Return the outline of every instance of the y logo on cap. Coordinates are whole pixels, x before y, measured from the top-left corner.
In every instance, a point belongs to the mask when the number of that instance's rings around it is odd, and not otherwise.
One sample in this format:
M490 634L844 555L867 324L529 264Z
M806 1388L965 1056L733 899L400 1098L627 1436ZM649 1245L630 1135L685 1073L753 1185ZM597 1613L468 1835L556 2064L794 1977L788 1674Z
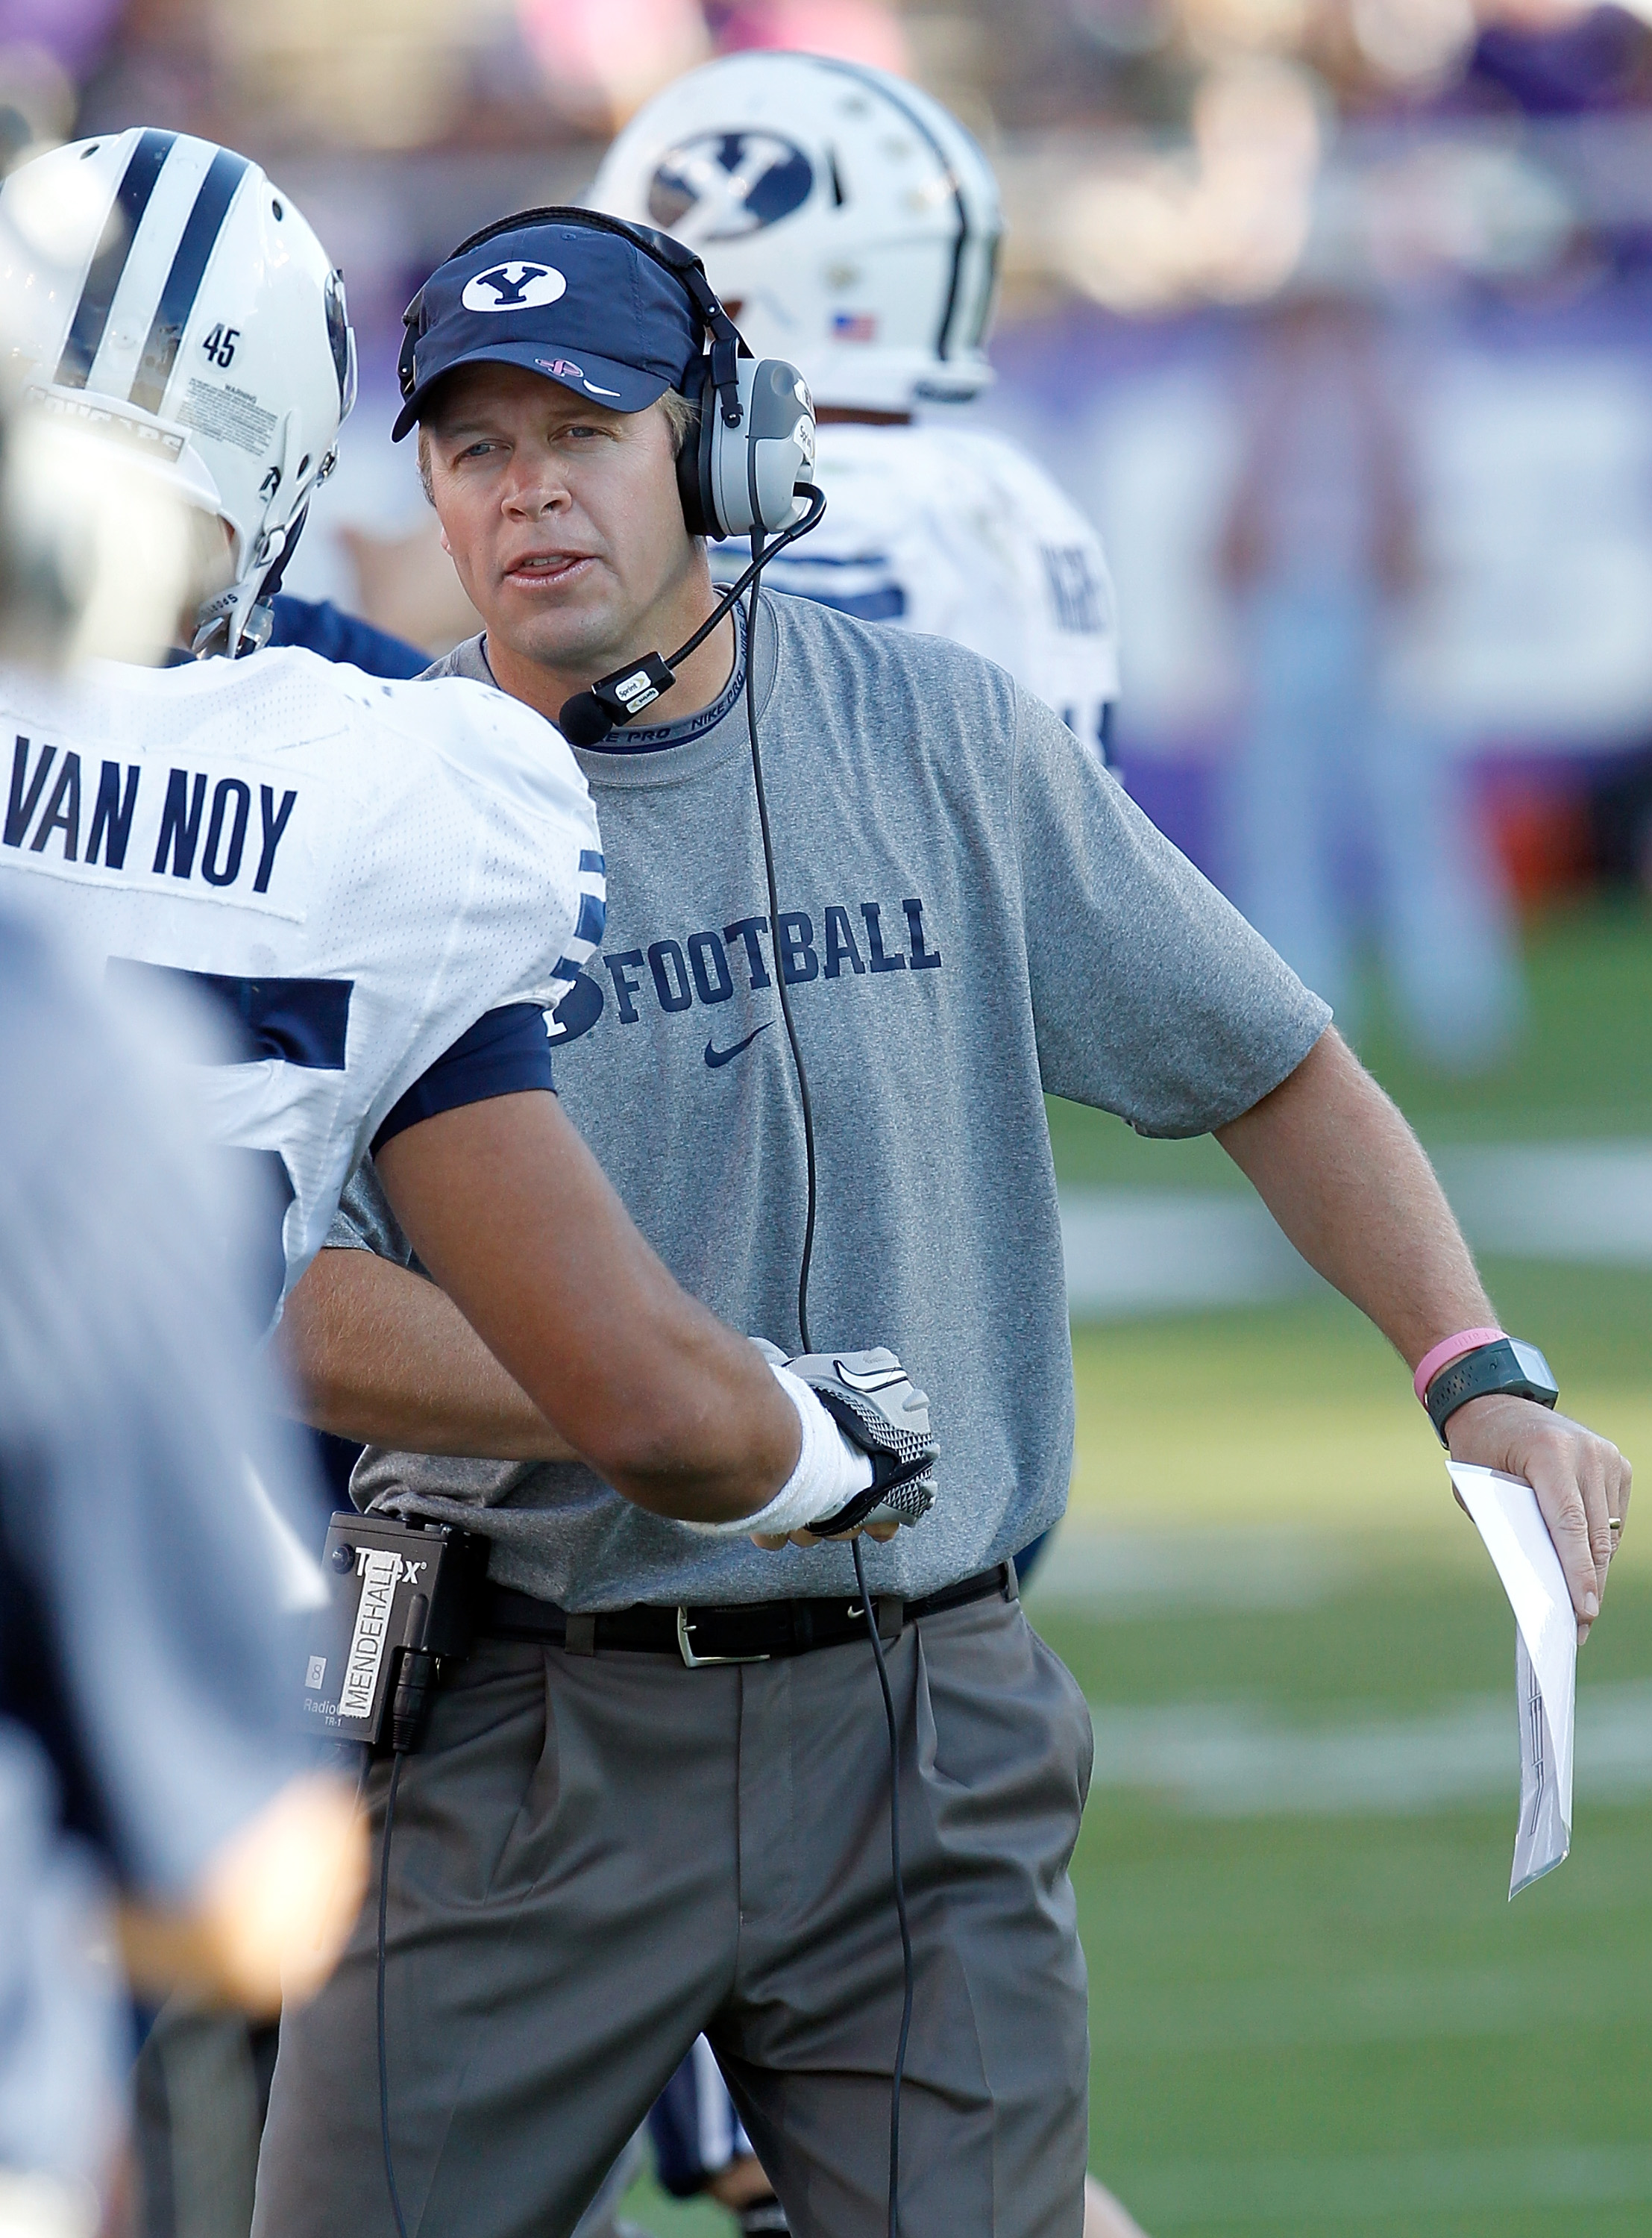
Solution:
M486 313L519 310L552 304L565 294L567 283L565 275L554 268L540 263L515 261L503 263L472 277L462 290L461 302L469 310Z

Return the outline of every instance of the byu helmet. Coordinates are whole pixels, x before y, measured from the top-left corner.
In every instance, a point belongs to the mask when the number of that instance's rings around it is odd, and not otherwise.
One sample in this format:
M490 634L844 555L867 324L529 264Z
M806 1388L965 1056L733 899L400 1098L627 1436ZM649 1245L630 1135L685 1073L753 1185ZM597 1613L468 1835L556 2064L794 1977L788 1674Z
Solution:
M312 491L335 463L338 427L354 400L357 361L341 281L302 215L254 162L210 142L172 131L136 129L55 149L12 171L0 194L0 334L30 394L51 411L99 427L156 467L188 502L228 524L230 586L201 608L197 649L233 652L268 633L253 614L261 590L297 535Z
M717 60L676 80L638 111L611 146L587 198L592 208L662 228L696 250L754 353L797 364L819 405L903 411L922 397L969 397L993 377L981 348L992 306L1001 214L995 177L974 138L935 100L891 74L859 64L793 53L750 50Z

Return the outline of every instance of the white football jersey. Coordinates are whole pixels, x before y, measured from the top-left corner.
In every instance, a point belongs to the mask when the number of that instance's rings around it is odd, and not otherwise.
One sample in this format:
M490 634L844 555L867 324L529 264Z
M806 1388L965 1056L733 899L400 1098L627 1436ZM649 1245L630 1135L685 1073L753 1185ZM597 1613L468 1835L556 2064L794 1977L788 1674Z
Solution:
M289 1291L323 1241L344 1183L397 1100L485 1014L512 1003L554 1008L602 935L606 888L596 816L573 755L551 725L501 693L465 680L392 685L294 648L152 672L99 662L67 682L0 671L0 762L8 762L0 889L11 908L43 917L119 991L163 991L179 973L216 1000L235 1040L202 1080L214 1139L279 1159L284 1267L271 1288Z
M771 588L809 597L866 619L886 620L954 640L999 664L1060 715L1088 745L1101 747L1103 708L1119 696L1119 669L1113 586L1100 537L1040 467L1013 444L991 432L925 422L909 426L829 424L819 428L816 479L829 500L822 525L767 566L763 579ZM733 542L712 548L714 574L725 583L739 573L743 549Z

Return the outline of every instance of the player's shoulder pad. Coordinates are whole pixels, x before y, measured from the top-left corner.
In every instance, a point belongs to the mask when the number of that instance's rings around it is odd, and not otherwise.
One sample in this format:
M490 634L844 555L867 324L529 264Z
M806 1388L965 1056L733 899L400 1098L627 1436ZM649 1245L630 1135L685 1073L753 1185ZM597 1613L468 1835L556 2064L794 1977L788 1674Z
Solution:
M1065 542L1086 542L1101 548L1098 532L1042 462L1009 437L992 428L966 427L952 430L935 430L948 447L948 462L955 475L968 474L993 491L996 502L1025 526L1051 539L1059 534Z
M208 659L150 669L100 659L88 662L69 682L69 693L83 706L106 702L138 718L189 727L215 726L225 741L242 742L260 733L261 750L301 744L337 732L348 722L348 711L335 685L334 665L305 650L281 647L238 659Z
M586 781L563 736L547 719L494 686L458 677L390 682L337 663L332 666L340 691L367 717L436 755L465 781L480 786L531 812L555 815L587 798Z

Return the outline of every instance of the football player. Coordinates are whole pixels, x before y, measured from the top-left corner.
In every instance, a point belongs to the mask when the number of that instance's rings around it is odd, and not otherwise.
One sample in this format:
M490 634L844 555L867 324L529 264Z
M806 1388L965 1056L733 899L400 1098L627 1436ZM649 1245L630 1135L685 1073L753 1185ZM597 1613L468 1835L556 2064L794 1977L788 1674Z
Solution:
M584 781L558 735L505 697L461 682L413 691L293 651L224 659L320 621L336 640L339 620L273 596L354 395L355 359L340 278L292 201L241 156L183 135L138 129L55 151L16 172L0 197L0 311L40 421L110 443L186 507L195 566L175 629L202 659L165 674L107 663L71 681L0 669L12 741L0 867L16 904L56 922L122 991L204 990L228 1015L232 1041L207 1079L219 1138L261 1168L271 1212L263 1305L276 1311L325 1235L343 1182L369 1142L426 1169L410 1185L433 1204L449 1194L431 1165L479 1128L519 1171L528 1222L512 1245L529 1288L600 1324L605 1288L631 1293L625 1346L707 1341L706 1328L671 1329L673 1291L554 1108L544 1020L602 930L605 884L600 838ZM186 2060L200 2016L169 2013L152 2039L139 2089L143 2155L165 2196L175 2190L172 2062ZM754 1352L732 1352L746 1419L712 1468L784 1475L790 1408ZM605 1273L581 1305L571 1256L595 1245ZM504 1238L496 1235L449 1234L477 1268ZM378 664L383 648L357 636L316 647ZM213 2101L232 2132L256 2132L256 2111ZM669 1404L691 1422L707 1388L680 1384ZM685 1375L730 1367L684 1356ZM547 1452L570 1450L546 1423ZM840 1476L835 1431L823 1449Z
M0 715L12 740L0 863L10 905L47 923L115 986L190 992L215 1002L231 1038L204 1083L217 1142L257 1160L272 1205L265 1304L273 1320L322 1241L345 1181L368 1146L430 1268L537 1402L549 1401L546 1452L586 1451L624 1493L689 1520L742 1519L787 1483L786 1527L836 1513L872 1476L812 1397L684 1294L643 1243L553 1096L545 1021L603 932L605 857L585 779L559 735L504 694L460 680L399 685L292 649L158 672L97 662L69 678L0 666ZM200 566L188 598L197 648L236 652L262 634L259 607L334 453L356 363L340 281L293 203L248 159L188 136L139 129L58 149L14 172L0 195L0 315L36 410L111 441L188 506ZM492 1171L485 1210L452 1161Z
M754 352L796 363L811 385L819 423L816 479L830 500L822 527L770 565L768 582L858 615L950 638L1002 665L1107 759L1119 674L1112 582L1098 534L1041 467L1011 442L941 408L975 398L994 377L982 348L992 315L1001 215L997 182L978 145L942 105L899 77L863 65L796 53L751 51L719 59L677 80L637 113L608 151L587 198L592 207L659 228L693 248Z

